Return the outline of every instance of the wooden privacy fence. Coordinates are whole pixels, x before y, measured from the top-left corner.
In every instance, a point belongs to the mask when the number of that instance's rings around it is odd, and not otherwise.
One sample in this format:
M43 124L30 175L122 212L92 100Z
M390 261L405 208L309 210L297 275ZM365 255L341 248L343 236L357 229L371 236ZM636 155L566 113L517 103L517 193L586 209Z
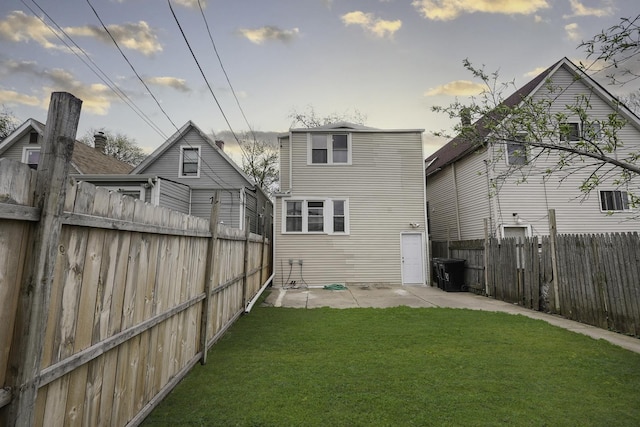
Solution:
M37 172L22 164L2 159L0 163L0 347L0 425L56 425L115 426L138 425L198 361L205 362L207 351L242 313L268 280L270 272L269 241L263 237L216 224L218 198L213 204L211 221L182 214L84 183L77 184L65 176L62 191L47 197L62 197L59 213L44 213L53 205L48 202L38 205L38 180L53 181L43 175L57 169L44 166ZM52 244L50 274L39 278L34 262L46 266L47 262L34 261L41 237L40 233L57 236ZM43 218L51 214L55 217L48 229L41 231Z
M640 336L640 238L637 233L611 233L613 234L558 235L530 238L519 241L515 238L501 239L489 238L485 246L477 241L461 242L449 242L451 255L456 258L466 259L470 253L474 264L480 262L479 252L486 254L485 280L481 281L485 295L533 309L554 313L573 320L631 335ZM476 269L467 270L465 276L466 285L469 277L478 278ZM442 255L444 246L440 243L439 249Z

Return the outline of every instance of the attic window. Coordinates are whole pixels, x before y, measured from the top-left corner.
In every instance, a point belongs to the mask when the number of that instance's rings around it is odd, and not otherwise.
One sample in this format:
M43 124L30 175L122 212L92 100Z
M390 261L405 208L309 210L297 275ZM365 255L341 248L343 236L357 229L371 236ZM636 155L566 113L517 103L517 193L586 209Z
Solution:
M198 146L195 147L191 146L184 146L180 147L180 154L179 177L192 177L196 178L199 177L200 165L200 147Z
M572 141L580 141L580 127L579 123L575 122L569 122L561 124L560 129L560 140L569 142Z
M346 133L326 134L310 134L308 142L308 164L325 164L329 165L336 164L341 164L346 165L351 164L351 139L350 134Z
M38 138L39 134L36 132L30 132L29 139L29 144L37 144L38 142Z

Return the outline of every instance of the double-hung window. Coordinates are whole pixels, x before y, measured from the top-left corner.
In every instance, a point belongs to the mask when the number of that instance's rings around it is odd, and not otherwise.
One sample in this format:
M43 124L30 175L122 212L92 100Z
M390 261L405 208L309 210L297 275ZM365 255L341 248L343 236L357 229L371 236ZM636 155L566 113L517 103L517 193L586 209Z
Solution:
M23 153L22 162L27 164L31 169L37 169L40 159L40 147L23 147Z
M580 124L577 122L567 122L560 125L560 140L567 142L580 141Z
M347 200L338 200L326 199L322 200L312 199L307 200L285 200L283 207L284 212L283 231L285 233L339 234L348 234L348 209Z
M612 211L630 211L628 195L627 191L620 191L616 190L614 191L600 191L600 199L601 211L605 212Z
M180 149L179 177L200 177L200 147L198 146L195 147L191 146L181 146Z
M351 142L350 134L344 133L329 134L321 133L320 134L312 133L309 138L309 157L308 164L320 164L337 165L346 165L351 163Z

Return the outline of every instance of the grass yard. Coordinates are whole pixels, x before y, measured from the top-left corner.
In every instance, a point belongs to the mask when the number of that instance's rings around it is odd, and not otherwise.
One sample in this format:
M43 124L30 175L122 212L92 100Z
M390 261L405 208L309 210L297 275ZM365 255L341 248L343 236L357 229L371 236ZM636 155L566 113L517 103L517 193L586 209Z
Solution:
M551 326L542 321L500 313L437 308L337 309L300 309L257 307L249 315L242 317L210 352L207 365L196 367L145 421L144 426L493 426L640 426L640 355L591 338Z

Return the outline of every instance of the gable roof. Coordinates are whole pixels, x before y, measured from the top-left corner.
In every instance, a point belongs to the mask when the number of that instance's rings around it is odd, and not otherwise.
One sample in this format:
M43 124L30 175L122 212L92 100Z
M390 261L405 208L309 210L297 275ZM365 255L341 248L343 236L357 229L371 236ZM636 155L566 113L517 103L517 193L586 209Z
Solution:
M71 165L78 174L128 174L134 167L113 157L103 153L76 140L74 144L74 149L71 161ZM37 120L30 118L21 125L11 134L0 143L0 155L25 135L33 130L44 136L45 125Z
M188 121L177 131L170 137L164 143L148 156L136 167L129 173L134 174L139 174L144 173L145 170L157 160L170 148L184 137L189 131L193 130L197 132L201 138L225 160L230 166L234 168L239 175L247 181L248 185L258 187L252 178L245 173L225 152L217 146L217 144L197 126L192 121Z
M342 121L309 128L293 128L288 132L331 132L340 131L372 133L391 133L395 132L400 133L412 133L417 132L422 133L425 129L384 129L376 128L344 121ZM290 134L288 133L279 136L286 136Z
M585 85L613 108L633 126L640 130L640 118L617 99L601 85L576 66L575 64L565 57L548 68L502 102L500 106L515 107L524 99L536 93L557 70L562 67L574 76L575 81L579 81ZM437 172L444 167L476 151L480 146L476 143L471 142L458 135L426 159L426 175L428 176ZM475 133L483 138L488 136L489 130L487 124L501 119L496 110L506 111L504 109L496 108L472 124Z
M427 175L437 172L443 167L456 161L476 151L479 147L475 141L466 140L462 135L458 135L426 159L427 166L426 171ZM522 100L534 93L557 68L562 60L552 65L501 102L500 106L513 107L519 104ZM498 113L506 110L497 108L479 119L471 125L475 133L483 139L489 134L490 129L487 125L503 118L505 113Z

